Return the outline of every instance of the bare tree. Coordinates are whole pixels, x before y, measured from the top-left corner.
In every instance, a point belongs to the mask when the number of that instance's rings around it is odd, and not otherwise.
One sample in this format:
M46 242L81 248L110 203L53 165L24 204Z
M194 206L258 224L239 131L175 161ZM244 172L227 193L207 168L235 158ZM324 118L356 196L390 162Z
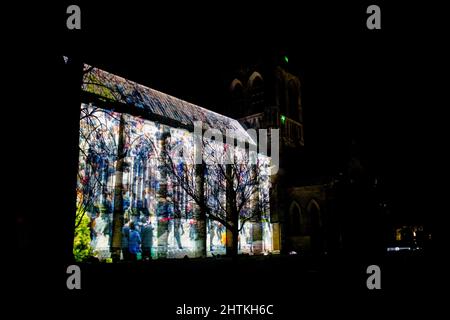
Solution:
M158 168L160 175L160 187L158 193L158 210L166 208L163 202L167 200L165 180L169 178L188 195L190 201L195 203L192 217L195 225L194 251L201 256L206 256L206 237L207 219L221 223L227 229L227 255L236 256L238 252L239 234L248 221L258 222L268 207L268 193L259 187L268 179L264 169L265 163L259 157L248 152L245 148L241 149L211 140L203 139L204 162L196 165L193 160L194 153L180 155L178 150L171 141L170 130L160 137L150 137L140 132L134 132L132 138L129 132L128 116L92 106L83 105L80 120L85 124L80 132L81 140L88 144L88 147L80 148L80 153L94 153L108 160L108 167L113 167L115 182L114 186L110 186L114 195L111 252L114 260L120 257L121 234L124 214L123 184L126 159L130 154L133 144L146 145L148 150L154 150L154 155L162 166ZM114 76L96 72L95 68L87 67L83 79L83 90L101 98L105 103L131 104L135 107L143 103L144 98L127 82L115 82L108 78ZM97 195L104 193L106 179L101 178L97 158L91 158L84 154L85 165L89 167L92 177L85 181L85 177L80 177L79 181L86 184L79 188L83 196L79 200L80 204L77 221L80 221L87 208L92 207L93 202L98 202ZM159 234L168 228L162 225L158 219L158 255L168 248L164 243L164 236ZM108 128L99 117L101 111L115 122L115 129ZM181 211L177 210L177 217L180 218ZM232 149L237 152L228 153ZM189 161L181 161L190 157ZM227 156L229 161L223 161Z
M117 147L115 141L114 136L110 129L106 125L104 117L107 116L114 117L112 114L98 108L83 104L81 109L80 118L80 140L79 151L80 155L77 192L78 199L77 204L76 227L80 224L83 217L87 211L92 210L95 202L105 202L105 198L107 177L109 173L109 169L113 162ZM101 199L96 199L100 195Z
M118 114L114 112L88 104L82 104L80 116L80 144L79 148L80 154L77 200L76 227L80 224L88 209L93 211L96 204L106 205L107 184L109 179L110 171L114 171L115 179L115 186L110 186L113 190L114 198L111 193L109 196L114 199L113 208L113 220L111 250L112 257L116 260L120 258L121 240L121 231L123 224L123 180L124 160L127 155L125 144L127 139L125 131L125 120L123 114ZM83 71L82 84L84 91L96 94L111 102L123 101L125 94L117 88L106 87L104 80L99 79L92 66L85 66ZM106 124L110 121L116 121L118 125L118 134L114 133L112 128ZM114 170L109 170L115 165Z
M244 149L233 148L225 144L203 139L203 145L204 163L194 165L193 154L188 155L180 154L180 149L168 150L165 155L166 163L171 175L183 189L194 201L198 208L195 218L198 225L197 229L199 241L206 239L206 218L220 223L227 228L227 238L226 243L227 255L236 256L238 251L239 234L248 221L260 221L262 215L269 205L269 194L261 191L260 186L267 177L263 171L264 165L257 157L252 158L251 153ZM195 247L203 246L206 255L206 242ZM228 147L234 149L231 153L226 152ZM226 157L230 154L232 158L226 161Z

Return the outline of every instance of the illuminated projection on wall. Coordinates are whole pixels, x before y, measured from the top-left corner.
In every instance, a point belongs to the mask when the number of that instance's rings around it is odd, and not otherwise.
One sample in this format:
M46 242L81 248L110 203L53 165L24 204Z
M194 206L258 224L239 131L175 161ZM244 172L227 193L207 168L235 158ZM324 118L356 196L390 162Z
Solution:
M247 141L247 145L255 142L237 121L95 68L85 65L82 90L83 96L80 117L79 164L77 184L77 208L75 226L74 254L77 261L85 261L94 257L102 261L195 257L241 253L262 254L272 251L272 225L270 219L269 192L270 184L270 158L261 154L252 153L245 147L233 146L201 135L200 143L203 157L202 165L194 162L194 121L202 121L202 129L213 128L223 132L234 130L236 140ZM222 160L231 154L234 161L230 164Z

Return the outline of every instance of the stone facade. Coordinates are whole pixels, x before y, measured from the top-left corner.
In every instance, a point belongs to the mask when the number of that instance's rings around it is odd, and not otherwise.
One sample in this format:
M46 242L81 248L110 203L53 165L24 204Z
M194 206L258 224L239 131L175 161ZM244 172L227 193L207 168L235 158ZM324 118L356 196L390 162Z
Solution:
M267 63L265 65L241 68L234 74L229 87L229 99L227 107L224 113L239 120L245 128L278 128L280 132L280 168L276 176L272 176L271 203L271 214L274 225L273 240L275 250L287 253L293 251L322 253L326 250L327 244L326 216L331 213L333 192L331 184L315 181L307 185L303 183L298 169L299 163L304 153L303 111L301 95L301 83L299 77L289 72L284 61L275 64Z

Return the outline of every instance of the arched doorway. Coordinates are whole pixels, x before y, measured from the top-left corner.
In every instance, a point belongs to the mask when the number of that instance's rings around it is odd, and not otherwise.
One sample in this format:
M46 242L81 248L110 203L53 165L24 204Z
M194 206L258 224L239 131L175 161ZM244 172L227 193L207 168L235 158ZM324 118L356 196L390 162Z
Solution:
M289 211L290 215L289 224L290 246L289 250L293 250L297 252L309 251L311 247L310 225L311 227L309 213L301 208L299 204L295 201L293 201L290 206Z
M311 247L312 251L317 253L321 252L323 247L322 232L321 210L319 204L315 199L311 199L308 204L307 211L311 220Z

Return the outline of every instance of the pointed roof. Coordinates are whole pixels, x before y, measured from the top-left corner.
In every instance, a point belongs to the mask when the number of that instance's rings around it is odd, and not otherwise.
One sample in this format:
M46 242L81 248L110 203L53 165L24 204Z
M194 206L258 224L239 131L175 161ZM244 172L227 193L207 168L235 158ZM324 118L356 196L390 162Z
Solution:
M93 94L107 101L119 102L126 105L131 108L139 109L149 116L154 115L172 120L185 126L193 128L195 121L201 121L204 129L219 129L224 136L227 130L233 130L237 139L254 143L250 136L238 121L215 112L177 98L105 71L85 64L84 69L82 85L82 91Z

